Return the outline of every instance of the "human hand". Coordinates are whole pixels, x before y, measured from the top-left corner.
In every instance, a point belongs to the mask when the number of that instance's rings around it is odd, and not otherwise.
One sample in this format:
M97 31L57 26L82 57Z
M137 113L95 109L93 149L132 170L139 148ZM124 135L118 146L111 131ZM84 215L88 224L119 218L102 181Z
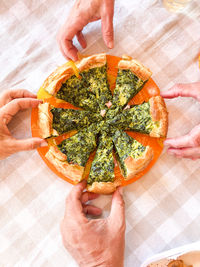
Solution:
M34 149L41 146L48 145L43 139L39 138L31 138L22 140L18 140L13 137L10 132L7 126L11 120L17 112L24 109L37 107L41 101L36 99L36 96L26 90L8 90L1 95L0 96L0 159L3 159L18 151Z
M59 45L61 51L63 55L66 59L71 59L75 61L78 60L77 52L78 52L77 48L73 44L73 39L76 35L78 41L83 48L87 47L86 41L82 33L83 28L89 23L101 19L101 25L103 38L106 45L110 49L114 47L113 32L113 26L114 4L114 0L77 0L72 8L66 21L59 31L57 37L57 41Z
M168 153L173 155L179 157L189 158L194 160L200 158L200 125L197 125L191 132L186 135L179 137L166 139L164 143L167 146L169 146L168 151Z
M160 95L165 98L170 98L168 99L179 97L192 97L199 101L200 103L200 82L194 82L196 83L182 84L175 84L173 87L166 91L161 93Z
M169 138L163 143L170 148L168 148L168 153L174 155L178 157L182 157L189 158L194 160L200 158L200 125L198 125L193 129L186 135L180 137L174 138ZM161 96L165 98L174 98L179 96L184 97L192 97L199 101L200 103L200 82L195 82L197 83L185 84L177 84L174 86L169 90L161 93Z
M112 202L111 212L109 217L105 219L98 219L88 220L84 214L101 215L101 209L98 208L89 204L87 206L85 203L99 196L96 194L82 191L86 188L86 182L85 180L73 187L73 189L66 199L66 206L64 218L61 223L61 232L64 246L74 258L78 262L79 266L89 267L98 266L102 266L119 267L123 266L125 241L125 211L124 202L121 193L121 189L117 189L113 195Z

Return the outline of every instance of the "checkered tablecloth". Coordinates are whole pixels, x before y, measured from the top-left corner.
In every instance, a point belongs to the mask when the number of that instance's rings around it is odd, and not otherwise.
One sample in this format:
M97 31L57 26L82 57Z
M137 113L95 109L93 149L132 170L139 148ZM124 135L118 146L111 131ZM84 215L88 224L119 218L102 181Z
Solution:
M66 267L78 266L62 245L59 229L59 224L64 213L65 199L72 186L59 178L45 165L35 150L16 154L0 162L0 267ZM125 188L124 196L126 205L126 220L127 224L125 262L125 267L138 267L148 257L159 252L198 240L200 236L200 161L195 161L184 159L178 159L168 155L164 151L154 167L140 180ZM125 53L138 59L153 71L153 78L162 90L166 90L176 82L192 82L200 80L200 72L198 66L198 55L200 51L200 0L193 1L186 14L172 14L165 10L161 1L149 0L116 0L114 23L115 27L115 48L111 51L106 48L101 36L100 22L89 24L84 31L89 46L82 52L89 54L105 51L111 54L119 56ZM65 62L56 43L56 34L60 26L64 21L74 1L66 0L0 0L0 49L1 53L0 66L0 91L10 88L27 88L35 94L45 78L59 65ZM179 99L166 101L169 112L169 137L183 135L200 122L200 104L189 98ZM18 114L10 125L11 132L18 138L25 138L31 135L30 128L30 110ZM93 202L104 210L103 217L109 213L111 200L110 196L103 196Z

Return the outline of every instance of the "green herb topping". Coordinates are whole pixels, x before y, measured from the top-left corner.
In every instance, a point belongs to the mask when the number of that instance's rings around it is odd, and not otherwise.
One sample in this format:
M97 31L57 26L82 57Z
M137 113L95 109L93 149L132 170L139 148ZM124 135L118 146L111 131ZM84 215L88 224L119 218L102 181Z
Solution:
M121 130L116 130L114 135L113 136L113 140L115 147L116 152L120 165L125 177L127 176L127 170L125 165L124 162L126 158L131 157L136 159L141 156L141 154L147 149L142 144L137 141Z
M124 106L141 90L144 85L144 82L135 75L133 74L131 70L125 70L119 69L116 81L116 86L114 91L113 100L113 105L115 106L119 106L123 107Z
M89 126L91 123L98 122L102 120L102 118L100 114L90 112L90 111L77 110L58 108L52 108L51 111L53 115L53 129L54 129L60 134L73 130L73 129L78 130L85 127Z
M113 149L113 145L112 138L108 136L104 134L100 136L99 145L96 152L94 160L93 160L88 180L87 181L88 184L91 184L96 181L97 182L113 182L114 178L114 168Z

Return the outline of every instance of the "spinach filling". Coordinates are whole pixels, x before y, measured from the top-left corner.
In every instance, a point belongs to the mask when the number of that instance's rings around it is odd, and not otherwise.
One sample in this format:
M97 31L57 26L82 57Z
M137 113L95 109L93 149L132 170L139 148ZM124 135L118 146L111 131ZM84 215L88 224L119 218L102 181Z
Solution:
M114 168L113 149L113 145L112 138L106 135L107 134L102 134L99 141L99 145L96 152L94 160L93 160L88 180L87 181L88 184L92 184L94 182L113 182L115 177L114 172Z
M106 108L105 104L111 100L112 100L112 94L109 88L109 86L107 78L107 65L103 65L105 66L93 68L88 70L81 73L82 78L86 81L87 85L89 91L94 94L100 107L100 109L104 109Z
M125 110L121 113L117 115L112 119L108 121L108 123L116 127L126 130L132 130L147 134L149 134L154 128L159 127L159 122L156 122L152 121L152 118L150 112L150 105L148 102L138 105L136 105L130 108Z
M116 86L114 91L113 100L113 105L122 107L126 105L142 88L144 86L145 82L144 82L139 78L135 75L134 75L132 71L130 70L119 69L116 81Z
M88 128L85 128L76 134L69 138L61 142L58 146L59 150L67 156L67 161L70 163L79 165L85 167L91 152L95 149L96 145L97 135L100 129L99 125L94 123L95 124L91 124Z
M74 75L64 83L62 85L56 96L56 97L66 101L74 105L94 112L98 112L101 108L102 109L108 108L104 105L112 99L112 94L109 88L107 77L107 66L101 66L103 67L98 67L87 70L80 73L81 79L78 78Z
M116 154L122 170L125 177L127 176L127 170L126 166L124 162L129 156L136 159L142 155L146 149L142 144L137 141L121 130L116 130L113 136L113 140L115 147Z
M60 134L73 130L73 129L78 130L85 127L89 126L92 123L96 122L100 122L102 119L101 115L96 113L93 113L89 111L77 110L58 108L54 108L50 110L53 115L53 125L52 123L53 129L54 129Z
M57 92L56 97L60 99L64 100L74 105L75 106L83 108L87 110L90 110L94 112L98 112L100 109L96 98L94 94L90 93L87 88L87 85L84 79L79 79L74 75L64 83L62 84L61 89Z

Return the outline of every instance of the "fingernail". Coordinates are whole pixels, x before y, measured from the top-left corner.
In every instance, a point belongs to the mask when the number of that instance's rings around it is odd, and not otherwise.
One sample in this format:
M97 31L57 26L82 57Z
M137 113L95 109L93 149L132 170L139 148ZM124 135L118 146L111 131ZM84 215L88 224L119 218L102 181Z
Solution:
M108 44L108 48L112 49L114 46L114 42L113 41L109 41Z
M46 141L42 141L40 145L40 147L44 147L48 146L48 143Z
M119 187L118 192L119 190L119 192L123 197L123 187Z

